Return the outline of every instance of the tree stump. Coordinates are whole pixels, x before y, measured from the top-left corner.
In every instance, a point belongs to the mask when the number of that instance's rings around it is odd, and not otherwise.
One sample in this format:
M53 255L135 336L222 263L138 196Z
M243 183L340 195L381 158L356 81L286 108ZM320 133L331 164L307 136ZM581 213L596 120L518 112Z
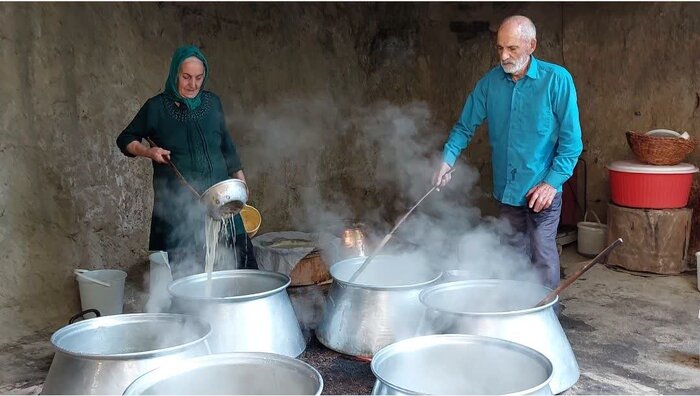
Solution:
M688 205L693 211L691 230L691 236L689 252L688 251L690 264L695 263L693 256L695 252L700 251L700 178L695 177L691 190L691 194Z
M674 209L641 209L622 207L609 203L608 208L608 244L612 242L619 237L623 238L624 243L613 251L609 258L608 263L628 270L654 273L659 274L678 274L688 269L690 258L688 254L690 238L692 215L693 210L688 208Z

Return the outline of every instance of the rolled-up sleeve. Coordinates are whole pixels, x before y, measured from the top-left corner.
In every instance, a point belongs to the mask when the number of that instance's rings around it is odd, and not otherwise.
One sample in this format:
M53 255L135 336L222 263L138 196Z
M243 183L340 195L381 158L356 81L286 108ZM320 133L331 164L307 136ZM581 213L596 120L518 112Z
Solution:
M554 109L554 113L559 125L559 131L556 152L552 165L545 177L544 182L545 182L558 190L572 175L575 167L583 148L576 91L572 76L568 72L559 75L555 82Z
M457 122L451 131L443 150L443 161L450 166L454 165L462 150L466 148L471 140L477 127L483 122L487 115L486 106L487 94L487 82L486 78L482 78L477 84L474 90L468 97L461 114Z
M116 141L117 145L123 154L129 157L133 157L135 156L127 151L127 147L131 142L136 141L142 142L140 141L149 135L149 130L148 113L149 101L143 105L129 125L119 134Z

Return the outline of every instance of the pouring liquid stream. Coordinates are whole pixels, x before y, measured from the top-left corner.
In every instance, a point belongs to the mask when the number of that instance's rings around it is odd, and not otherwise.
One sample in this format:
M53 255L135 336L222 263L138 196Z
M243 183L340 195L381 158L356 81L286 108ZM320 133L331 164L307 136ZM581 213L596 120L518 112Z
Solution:
M205 222L205 267L204 269L207 276L205 284L205 297L211 297L212 293L212 275L214 264L216 260L216 254L220 231L221 231L223 222L218 220L216 220L207 215Z
M217 250L219 242L220 234L222 230L230 235L232 241L233 255L235 261L238 258L235 241L236 229L233 216L220 220L215 219L207 215L205 219L205 266L204 270L207 275L205 283L205 297L212 297L212 279L213 271L217 258ZM235 289L227 292L231 295L235 295Z

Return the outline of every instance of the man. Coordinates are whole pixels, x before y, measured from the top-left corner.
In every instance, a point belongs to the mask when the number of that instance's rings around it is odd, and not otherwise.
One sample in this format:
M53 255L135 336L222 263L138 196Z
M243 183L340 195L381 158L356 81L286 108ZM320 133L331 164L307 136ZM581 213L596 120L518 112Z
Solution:
M501 216L507 219L516 231L524 234L529 242L529 253L533 264L544 285L554 289L560 284L560 268L556 242L556 235L561 209L561 193L563 184L571 175L582 149L581 132L575 87L571 75L563 67L536 59L532 54L536 48L536 28L530 19L517 15L506 18L498 28L497 43L500 65L492 69L479 81L467 100L461 115L444 147L442 164L432 180L437 186L444 186L451 178L449 173L461 151L467 147L476 129L484 120L488 120L489 138L492 151L493 195L500 203Z

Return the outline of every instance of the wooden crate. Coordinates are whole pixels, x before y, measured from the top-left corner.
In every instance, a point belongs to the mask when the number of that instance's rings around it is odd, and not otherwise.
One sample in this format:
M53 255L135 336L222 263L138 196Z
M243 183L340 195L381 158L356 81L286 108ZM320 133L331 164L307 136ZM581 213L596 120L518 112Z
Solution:
M611 203L608 206L608 244L612 242L619 237L623 238L624 243L613 251L609 257L608 264L618 266L629 270L655 273L660 274L678 274L688 269L690 236L692 213L692 209L687 208L658 210L654 209L640 209L618 206Z

